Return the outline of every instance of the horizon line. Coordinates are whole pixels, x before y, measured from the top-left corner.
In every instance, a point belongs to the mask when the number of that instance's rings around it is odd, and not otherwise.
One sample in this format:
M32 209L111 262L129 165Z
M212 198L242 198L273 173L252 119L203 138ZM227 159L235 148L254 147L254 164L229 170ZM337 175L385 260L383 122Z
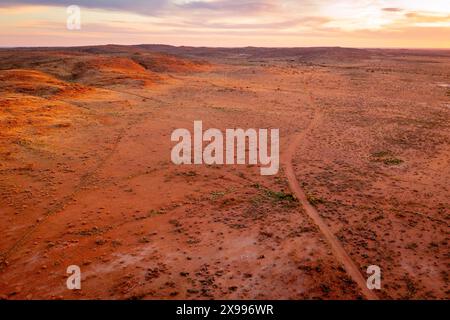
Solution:
M379 49L380 50L435 50L450 51L450 47L446 48L440 47L441 48L423 47L367 47L335 46L328 46L324 45L318 46L254 46L251 45L247 46L200 46L180 45L176 45L160 43L149 43L127 44L110 43L108 44L97 44L75 45L48 46L44 45L18 46L0 46L0 49L24 49L43 48L47 49L56 48L74 48L93 47L116 46L128 47L143 46L165 46L177 48L199 48L222 49L244 49L248 48L269 49L290 49L313 48L337 48L348 49L371 50Z

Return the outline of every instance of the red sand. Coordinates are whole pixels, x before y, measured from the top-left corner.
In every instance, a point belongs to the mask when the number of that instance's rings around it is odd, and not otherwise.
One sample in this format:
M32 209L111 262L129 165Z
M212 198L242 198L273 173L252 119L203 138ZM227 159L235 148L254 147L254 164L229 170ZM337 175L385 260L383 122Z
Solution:
M123 299L207 299L346 299L369 298L398 299L449 299L448 248L450 157L450 90L441 84L450 84L450 52L442 51L359 50L334 48L300 49L210 49L140 46L132 47L106 46L32 52L27 50L0 50L0 222L1 242L0 296L5 299L106 298ZM257 166L175 166L170 162L171 132L177 128L191 128L194 120L202 120L206 128L280 128L282 167L277 176L260 176ZM382 290L370 291L364 287L368 265L380 265L382 272ZM79 264L82 272L82 290L73 291L66 289L66 267Z

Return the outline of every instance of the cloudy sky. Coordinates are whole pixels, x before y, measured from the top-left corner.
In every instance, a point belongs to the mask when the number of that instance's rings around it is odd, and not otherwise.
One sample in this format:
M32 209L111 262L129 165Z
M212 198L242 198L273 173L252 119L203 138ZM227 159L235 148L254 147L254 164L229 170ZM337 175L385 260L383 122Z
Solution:
M159 43L177 45L208 46L282 46L286 47L303 46L393 47L426 48L450 48L450 0L145 0L19 0L9 1L0 0L0 46L68 46L117 43L122 44ZM67 30L68 5L78 5L81 9L81 30Z

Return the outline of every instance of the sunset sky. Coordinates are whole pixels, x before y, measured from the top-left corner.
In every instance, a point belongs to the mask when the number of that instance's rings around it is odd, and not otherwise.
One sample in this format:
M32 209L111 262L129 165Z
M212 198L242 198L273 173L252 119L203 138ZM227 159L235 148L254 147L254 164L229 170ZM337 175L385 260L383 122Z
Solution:
M432 48L450 48L450 0L277 0L125 0L59 0L24 0L6 1L0 0L0 46L65 46L107 44L127 44L156 43L177 45L230 47L235 46L297 47L312 46L385 47ZM81 30L68 30L66 26L67 14L66 10L69 5L78 5L81 9Z

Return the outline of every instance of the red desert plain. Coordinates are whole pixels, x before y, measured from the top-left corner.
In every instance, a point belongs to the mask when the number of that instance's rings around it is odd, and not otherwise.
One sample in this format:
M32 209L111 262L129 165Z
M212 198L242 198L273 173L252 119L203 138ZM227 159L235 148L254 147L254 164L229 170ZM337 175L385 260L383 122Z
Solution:
M425 50L325 48L202 48L153 45L105 46L62 48L0 49L0 298L7 299L449 299L450 147L450 50ZM202 121L203 129L254 128L279 128L280 169L276 175L260 175L260 165L176 165L171 160L172 132L180 127L193 131L194 121ZM81 290L68 290L66 283L69 265L81 267ZM368 266L380 266L381 289L369 290L366 284Z

